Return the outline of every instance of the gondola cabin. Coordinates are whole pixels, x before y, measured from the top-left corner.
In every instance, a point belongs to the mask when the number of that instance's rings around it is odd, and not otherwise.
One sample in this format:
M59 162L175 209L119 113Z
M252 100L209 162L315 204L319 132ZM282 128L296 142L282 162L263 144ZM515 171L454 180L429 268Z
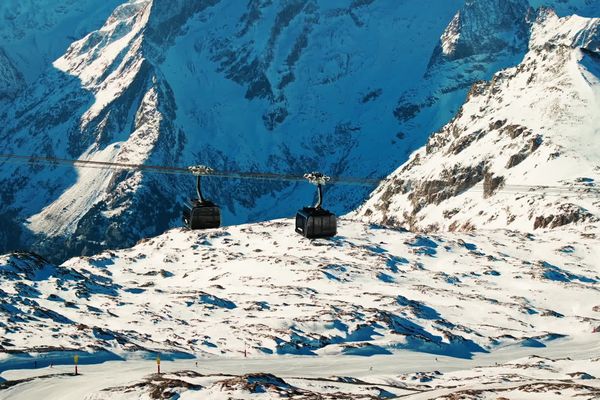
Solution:
M201 176L210 174L214 171L210 168L205 166L194 166L189 168L190 172L197 177L196 184L198 199L191 199L183 205L182 216L182 220L186 227L193 230L218 228L221 224L221 214L219 206L212 202L204 198L201 188Z
M196 199L191 199L183 206L183 222L188 228L193 230L202 229L211 229L220 227L221 221L221 217L220 208L212 202L208 201L201 202Z
M306 207L298 211L296 217L296 232L307 238L321 238L332 237L337 234L337 226L336 215L322 208Z
M314 172L303 176L310 182L317 186L318 201L314 207L304 207L297 212L296 219L295 231L307 238L326 238L335 236L337 233L337 224L336 215L327 210L322 208L323 196L322 186L328 182L330 178L318 172Z

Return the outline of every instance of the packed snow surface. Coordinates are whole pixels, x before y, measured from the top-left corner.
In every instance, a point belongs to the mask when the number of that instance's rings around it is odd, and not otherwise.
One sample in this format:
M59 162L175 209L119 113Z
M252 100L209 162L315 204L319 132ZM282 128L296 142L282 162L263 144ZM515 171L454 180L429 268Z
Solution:
M314 358L287 357L274 360L266 358L181 360L161 362L162 375L155 374L157 365L152 361L114 361L99 365L79 366L80 376L73 376L73 366L57 366L35 370L23 370L4 372L1 376L8 380L0 385L0 399L36 400L40 398L59 398L63 400L72 400L203 399L263 399L284 398L328 400L333 399L383 399L387 398L428 399L563 399L568 398L595 399L600 389L599 357L590 358L590 353L599 353L598 345L582 345L580 351L572 351L573 343L565 342L543 349L522 348L503 351L469 360L459 360L407 352L392 356L376 356L369 358L350 356L334 356Z

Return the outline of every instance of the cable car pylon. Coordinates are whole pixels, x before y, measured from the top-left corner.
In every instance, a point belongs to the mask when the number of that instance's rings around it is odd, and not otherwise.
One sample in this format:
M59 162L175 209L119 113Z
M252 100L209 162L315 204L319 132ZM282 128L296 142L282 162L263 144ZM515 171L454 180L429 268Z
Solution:
M303 236L307 238L323 238L332 237L337 234L337 222L336 215L327 210L322 208L323 198L323 186L329 182L331 178L319 172L314 172L303 175L309 182L317 186L317 203L312 207L305 207L297 211L296 220L296 226L295 231Z
M210 175L214 172L212 168L202 165L191 166L187 169L196 177L196 185L197 199L191 199L183 205L182 218L184 223L188 228L193 230L219 228L221 223L221 214L219 206L207 199L203 196L201 182L202 176Z

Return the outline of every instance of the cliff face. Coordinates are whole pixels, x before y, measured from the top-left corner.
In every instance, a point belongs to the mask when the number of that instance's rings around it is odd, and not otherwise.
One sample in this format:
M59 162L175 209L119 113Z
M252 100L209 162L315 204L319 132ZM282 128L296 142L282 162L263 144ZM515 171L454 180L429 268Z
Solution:
M2 49L0 47L0 98L4 99L8 98L12 98L20 91L24 84L22 76Z
M469 230L477 228L505 227L526 230L554 228L569 224L583 224L583 231L596 232L600 210L598 201L600 172L599 148L600 123L598 112L600 101L599 19L589 19L575 16L560 18L553 11L545 9L540 12L532 26L528 53L518 66L501 71L490 81L478 83L472 87L467 101L453 120L430 138L426 146L418 151L377 190L357 214L373 222L396 224L422 230Z
M479 54L487 54L491 55L506 52L520 52L527 40L528 32L527 18L529 5L526 0L507 0L484 1L467 0L462 10L457 13L443 34L435 56L432 60L432 65L445 60L457 60L467 58Z

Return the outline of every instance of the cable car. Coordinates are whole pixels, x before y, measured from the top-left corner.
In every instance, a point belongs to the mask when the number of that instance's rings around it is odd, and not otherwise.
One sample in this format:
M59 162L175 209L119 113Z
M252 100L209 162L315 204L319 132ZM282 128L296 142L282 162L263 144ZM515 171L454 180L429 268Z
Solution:
M197 199L191 199L183 205L182 219L184 223L188 228L193 230L219 228L221 223L221 214L219 206L211 201L205 199L201 190L201 176L212 173L212 169L205 166L194 166L189 168L190 172L197 177L196 183Z
M337 224L336 215L327 210L322 208L323 196L322 186L326 184L331 178L317 172L303 175L309 182L317 185L318 199L315 207L304 207L297 212L296 219L296 226L295 231L307 238L326 238L335 236L337 233Z

